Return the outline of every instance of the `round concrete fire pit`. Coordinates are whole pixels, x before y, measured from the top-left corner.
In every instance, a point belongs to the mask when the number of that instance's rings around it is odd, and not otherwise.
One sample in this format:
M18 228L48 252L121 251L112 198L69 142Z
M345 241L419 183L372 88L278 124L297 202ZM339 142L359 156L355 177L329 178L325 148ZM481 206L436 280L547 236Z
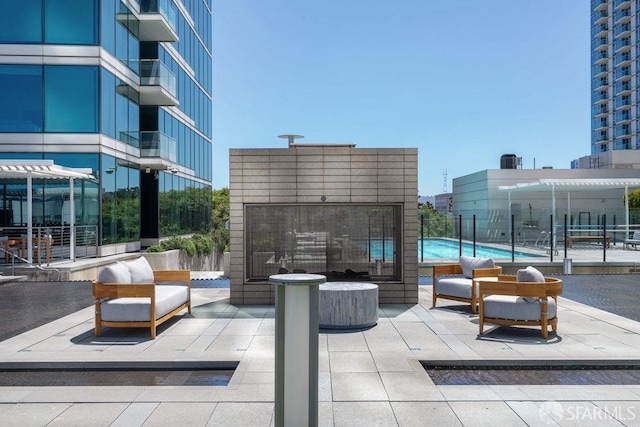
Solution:
M372 283L352 282L328 282L320 285L319 305L320 315L320 328L329 329L353 329L370 327L376 325L378 318L378 286Z

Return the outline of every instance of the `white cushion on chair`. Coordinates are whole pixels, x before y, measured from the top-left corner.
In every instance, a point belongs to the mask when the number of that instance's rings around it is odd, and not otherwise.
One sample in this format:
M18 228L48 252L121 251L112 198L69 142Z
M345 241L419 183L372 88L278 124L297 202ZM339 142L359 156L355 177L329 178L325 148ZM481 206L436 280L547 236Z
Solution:
M154 283L154 277L153 270L146 258L142 257L142 256L134 260L126 261L124 263L130 271L131 279L131 283Z
M544 275L538 270L531 266L529 266L524 269L518 269L516 276L516 280L519 282L544 283L545 281ZM537 301L537 297L524 297L525 301L529 302L533 302Z
M124 284L131 283L131 275L128 267L121 262L116 262L115 264L109 265L103 268L99 273L97 281L100 283L117 283Z
M513 320L524 320L539 321L541 317L540 301L536 298L534 302L528 302L522 297L503 295L492 295L484 298L484 317ZM553 319L556 315L556 306L554 298L548 298L548 319Z
M463 273L464 277L469 278L473 278L473 269L484 268L491 268L495 267L493 259L489 258L481 258L464 256L460 256L459 260Z
M467 278L459 277L448 277L438 279L436 286L436 292L439 294L453 296L461 298L471 298L471 288L472 280Z
M101 317L103 321L119 321L123 322L142 321L150 321L150 298L140 297L138 298L119 298L106 300L101 303ZM156 319L160 318L179 306L188 301L188 286L155 286L156 308Z
M453 296L461 298L466 298L471 299L471 295L472 279L469 279L461 277L445 277L438 279L436 285L436 290L437 294ZM482 281L497 281L497 277L483 277ZM477 298L479 295L479 286L476 287Z

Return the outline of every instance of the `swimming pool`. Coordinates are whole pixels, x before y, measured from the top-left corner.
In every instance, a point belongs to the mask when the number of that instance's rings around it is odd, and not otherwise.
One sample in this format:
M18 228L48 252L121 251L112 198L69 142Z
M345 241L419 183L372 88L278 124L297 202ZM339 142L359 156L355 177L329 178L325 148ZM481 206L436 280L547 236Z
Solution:
M424 245L419 238L418 243L418 258L450 258L454 259L459 257L460 253L458 241L443 239L424 239ZM491 258L511 258L511 250L497 248L476 244L476 257ZM462 255L467 256L473 256L473 243L462 242ZM519 258L540 257L541 255L532 254L518 251L514 251L514 257Z
M459 241L446 239L424 239L424 244L418 238L418 260L427 259L457 259L459 256ZM393 241L389 239L385 240L383 245L383 239L373 239L369 241L359 240L354 241L357 245L366 250L370 250L371 258L381 259L384 251L384 259L393 259L394 248ZM491 258L511 258L511 251L508 249L503 249L477 244L476 245L476 257ZM462 255L467 256L473 256L473 243L462 242ZM543 255L539 255L518 251L514 251L515 258L521 258L540 257Z

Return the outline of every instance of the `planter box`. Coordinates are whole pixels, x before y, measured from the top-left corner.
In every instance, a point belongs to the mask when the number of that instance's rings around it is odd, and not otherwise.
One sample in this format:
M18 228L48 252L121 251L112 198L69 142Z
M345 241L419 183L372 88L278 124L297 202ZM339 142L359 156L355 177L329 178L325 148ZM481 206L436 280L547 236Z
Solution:
M153 270L175 270L182 269L180 262L180 250L175 249L163 252L145 252L141 255L146 258Z

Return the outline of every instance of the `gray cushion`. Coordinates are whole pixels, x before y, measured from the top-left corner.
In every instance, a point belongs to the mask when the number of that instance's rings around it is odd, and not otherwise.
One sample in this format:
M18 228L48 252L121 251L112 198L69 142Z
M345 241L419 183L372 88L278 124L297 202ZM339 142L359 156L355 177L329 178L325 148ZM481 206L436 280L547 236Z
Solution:
M120 321L124 322L141 321L150 321L150 298L140 297L138 298L119 298L106 300L101 303L101 318L105 321ZM188 288L185 286L155 286L156 308L156 319L160 318L179 306L188 301Z
M441 278L437 280L436 287L436 293L446 295L462 298L471 298L471 286L472 282L471 279L459 277L450 277L448 278Z
M484 268L492 268L496 266L491 258L480 258L474 257L460 256L459 261L463 271L463 275L468 278L473 278L473 269Z
M131 283L154 283L154 278L153 271L150 265L145 257L140 257L134 260L126 261L124 263L128 268L130 272L131 276Z
M438 279L436 286L436 292L439 294L471 299L471 294L472 280L470 279L459 277L447 277ZM497 277L490 278L489 277L481 279L485 281L497 281ZM479 297L479 286L476 286L476 297Z
M528 302L522 297L499 295L492 295L484 298L484 316L486 317L513 320L539 321L541 316L540 301L536 298L533 303ZM556 306L554 298L548 298L548 319L556 318Z
M545 281L544 275L538 270L531 266L529 266L524 269L518 269L516 277L518 282L544 283ZM524 297L525 301L529 302L533 302L538 299L534 297Z
M544 275L538 270L531 266L529 266L524 269L519 269L516 276L518 282L527 282L544 283L545 281Z
M97 281L100 283L118 283L122 284L131 283L131 275L129 270L126 265L121 262L115 262L117 263L104 267L99 273Z

